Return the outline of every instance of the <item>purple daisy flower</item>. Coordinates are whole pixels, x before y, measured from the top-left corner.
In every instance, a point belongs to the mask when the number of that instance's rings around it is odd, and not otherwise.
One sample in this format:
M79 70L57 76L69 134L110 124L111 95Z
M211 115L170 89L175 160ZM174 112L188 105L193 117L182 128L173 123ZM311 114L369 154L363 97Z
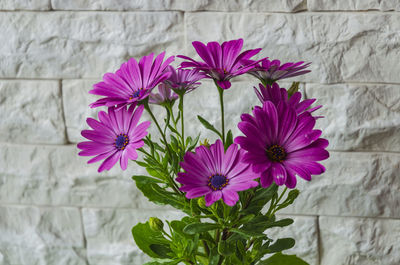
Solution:
M153 63L154 52L147 56L142 57L139 63L133 58L121 65L120 69L115 72L117 73L106 73L103 77L103 81L94 85L92 90L89 91L90 94L106 96L89 105L93 108L100 106L115 106L120 107L140 101L149 96L150 92L156 85L165 80L172 74L163 70L174 60L174 56L167 58L163 64L165 53L165 51L157 56Z
M281 62L278 60L274 60L270 61L267 56L267 58L262 59L260 63L256 64L257 65L248 72L248 73L256 77L265 83L271 83L275 81L292 77L305 74L311 72L310 70L302 70L308 67L312 63L306 63L302 61L294 63L292 62L286 63L281 65ZM255 61L249 60L244 61L248 64Z
M92 163L105 159L98 169L98 173L104 170L110 170L119 159L122 170L126 170L129 159L136 160L138 156L136 150L144 145L143 139L147 134L147 129L150 125L150 121L143 122L138 125L139 120L142 114L144 105L138 106L134 112L135 103L128 108L124 107L117 110L113 107L108 107L108 113L101 111L98 113L99 121L91 118L87 118L87 123L94 130L84 130L81 132L82 136L90 140L78 144L77 147L82 150L79 154L81 156L96 156L87 162Z
M205 195L206 206L210 206L215 202L222 198L225 204L231 206L235 205L239 198L238 191L246 190L257 186L259 182L252 180L258 177L252 170L250 166L242 161L244 151L238 149L238 145L232 144L224 153L224 147L221 141L217 139L216 143L211 145L210 147L200 146L196 148L195 153L187 152L184 157L184 161L179 164L186 171L178 174L177 181L183 185L180 190L186 192L186 197L190 199Z
M253 111L254 117L248 114L243 114L241 117L242 121L238 124L239 129L243 132L245 136L240 136L235 139L235 143L240 144L241 148L247 151L243 159L244 162L251 164L253 171L259 174L262 187L269 187L273 181L278 185L285 185L289 188L294 188L296 185L296 175L308 181L311 180L311 175L316 175L321 174L326 170L323 166L317 162L328 158L329 154L325 149L328 145L328 140L320 138L321 130L314 130L315 122L315 118L311 116L309 112L303 112L297 116L295 109L282 102L275 106L271 101L265 101L262 107L255 107Z
M221 88L226 89L230 88L231 84L229 80L233 77L243 74L253 68L258 61L250 61L249 59L261 51L261 48L257 49L249 50L240 53L243 46L243 39L238 39L225 42L223 42L221 46L218 42L210 42L206 45L197 41L192 42L193 46L198 54L203 60L205 62L198 62L187 56L179 55L178 57L188 60L187 62L182 62L181 67L184 68L192 67L202 71L210 78L214 79Z
M149 103L161 105L168 102L174 102L179 96L170 89L170 87L163 83L158 85L158 89L159 93L152 93L150 94Z
M317 100L315 99L307 99L300 101L302 96L300 92L295 92L289 99L287 91L285 88L280 88L276 82L271 85L265 85L259 84L259 91L255 86L254 89L256 94L262 103L265 101L270 101L277 106L279 102L283 101L295 109L296 113L299 114L305 111L310 112L310 113L315 111L322 107L322 105L319 105L312 108L308 108Z
M173 90L179 93L187 93L193 90L202 84L198 81L206 77L206 75L198 70L199 69L182 69L180 68L175 70L175 68L169 65L167 69L170 73L171 71L171 76L166 80L163 82L169 85Z

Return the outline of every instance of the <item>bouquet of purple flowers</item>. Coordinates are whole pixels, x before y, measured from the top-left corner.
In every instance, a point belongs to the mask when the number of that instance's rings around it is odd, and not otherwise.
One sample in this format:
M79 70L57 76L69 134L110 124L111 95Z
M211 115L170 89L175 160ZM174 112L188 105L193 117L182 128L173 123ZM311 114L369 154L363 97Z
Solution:
M281 265L285 264L298 265L307 263L294 255L286 255L281 252L292 247L296 242L291 238L280 238L275 240L268 237L267 229L291 225L294 221L289 218L277 220L276 213L294 202L300 191L295 189L298 177L310 181L312 175L322 174L326 169L317 161L326 160L330 156L326 150L328 140L320 138L322 131L314 128L318 116L313 116L313 112L322 106L312 106L315 99L303 99L296 82L287 90L275 83L279 80L308 73L309 63L302 62L281 64L279 60L252 59L261 49L242 51L243 39L224 42L192 43L202 62L179 54L184 60L177 69L169 65L175 57L164 59L165 51L154 58L154 54L145 56L138 61L133 58L126 62L114 73L105 74L102 82L95 84L89 93L103 97L90 105L92 108L105 106L108 110L98 112L98 119L87 118L87 123L92 130L82 130L82 135L89 140L78 144L81 156L94 156L87 163L102 161L98 171L109 170L119 161L121 168L126 171L129 160L135 160L139 166L146 168L149 176L138 175L132 176L137 186L150 201L163 205L169 205L187 214L180 220L166 221L166 230L163 221L155 217L150 218L148 222L135 225L132 229L134 239L138 247L153 259L148 265L165 264L192 264L213 265L230 264ZM212 145L207 140L199 141L200 136L185 136L183 98L202 84L198 81L206 78L212 79L219 93L221 116L221 129L198 115L199 122L219 137ZM226 131L224 116L224 93L229 93L232 78L247 73L259 79L260 83L254 90L260 101L249 113L242 114L238 127L243 134L234 138L231 130ZM159 131L160 138L156 142L147 132L150 121L139 122L144 110L148 112ZM158 105L165 109L166 115L161 122L153 113L150 104ZM153 90L158 85L158 93Z

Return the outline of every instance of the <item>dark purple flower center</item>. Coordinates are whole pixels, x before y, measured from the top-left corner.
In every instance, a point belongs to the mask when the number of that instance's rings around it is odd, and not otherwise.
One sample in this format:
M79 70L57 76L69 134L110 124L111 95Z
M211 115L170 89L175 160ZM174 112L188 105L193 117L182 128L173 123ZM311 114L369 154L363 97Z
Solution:
M136 98L140 96L141 92L142 90L143 92L143 88L140 88L132 94L129 98L129 100L133 100L131 99Z
M216 190L220 190L228 184L228 180L225 176L216 174L218 175L209 176L208 186L212 188L212 189L216 191Z
M116 139L114 144L117 149L120 150L124 150L127 145L128 145L129 141L129 139L127 135L125 134L121 134L119 135L118 135Z
M281 162L285 159L287 154L286 153L284 148L279 145L273 145L268 148L267 147L266 153L268 157L271 161L277 162Z

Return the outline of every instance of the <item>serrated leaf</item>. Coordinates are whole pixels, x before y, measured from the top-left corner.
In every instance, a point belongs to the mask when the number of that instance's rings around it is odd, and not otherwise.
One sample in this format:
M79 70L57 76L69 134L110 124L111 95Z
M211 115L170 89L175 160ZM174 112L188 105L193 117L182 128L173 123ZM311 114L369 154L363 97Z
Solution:
M212 131L217 134L221 139L222 137L222 136L220 132L212 125L209 122L199 115L197 117L201 123L202 123L205 128Z
M183 229L183 233L184 232L191 235L198 233L206 232L209 231L217 229L222 227L218 224L210 223L191 223L193 224L189 224Z

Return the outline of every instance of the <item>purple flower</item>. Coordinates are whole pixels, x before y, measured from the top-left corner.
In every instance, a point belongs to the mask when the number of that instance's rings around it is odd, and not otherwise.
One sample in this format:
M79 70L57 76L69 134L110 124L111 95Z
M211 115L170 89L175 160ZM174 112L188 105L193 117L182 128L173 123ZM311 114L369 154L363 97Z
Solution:
M225 42L223 42L221 46L218 42L210 42L206 45L200 42L196 41L192 43L198 55L202 58L204 62L199 62L185 56L179 55L178 57L188 60L187 62L182 62L181 67L184 68L192 67L202 71L210 78L214 79L221 88L226 89L230 88L231 84L229 80L233 77L243 74L253 68L258 61L250 61L249 59L261 51L261 49L248 50L240 53L243 45L243 39L238 39Z
M311 175L316 175L321 174L326 170L323 166L317 162L328 158L329 154L325 149L328 145L328 140L320 138L321 130L314 130L315 120L308 112L303 112L297 116L295 109L282 102L275 106L271 101L265 101L262 107L255 107L253 111L253 116L246 114L241 115L242 120L238 125L239 129L243 132L245 136L240 136L235 139L235 143L240 144L241 148L247 151L243 159L244 162L251 164L253 171L259 174L262 187L269 187L274 180L277 185L285 185L289 188L294 188L296 185L296 175L306 180L311 180Z
M167 85L162 83L158 85L158 89L159 93L152 93L150 94L149 103L161 105L168 102L174 102L179 96L170 89Z
M193 90L202 84L198 81L206 77L206 75L198 70L199 69L182 69L180 68L175 70L175 68L169 65L167 69L170 73L171 71L171 76L166 80L163 82L170 86L173 90L179 93L187 93Z
M87 123L94 130L83 130L80 134L91 141L80 142L77 147L82 150L78 155L85 156L96 156L87 162L92 163L105 159L98 169L98 173L104 170L110 170L119 159L120 165L123 170L127 169L128 159L136 160L138 156L136 149L141 147L145 144L142 139L149 133L146 131L150 124L150 121L143 122L138 125L139 120L142 114L144 105L138 106L134 112L135 103L128 108L124 107L117 110L113 107L108 107L108 113L101 111L98 113L99 121L91 118L87 118Z
M243 163L242 159L244 154L244 150L239 150L237 144L232 144L224 153L224 147L221 141L217 139L216 143L211 145L210 147L200 146L196 148L195 153L187 152L184 157L184 161L180 163L181 167L186 171L183 173L178 173L177 181L183 185L180 189L186 193L186 197L190 199L205 195L206 206L210 206L215 202L222 198L226 205L233 206L239 200L239 196L237 192L257 186L258 182L253 180L257 177L246 163Z
M272 85L268 85L264 86L261 84L259 84L259 90L255 87L254 87L256 95L260 100L262 104L265 101L271 101L276 107L281 100L286 103L290 106L294 108L297 114L299 114L305 111L312 112L322 107L322 105L319 105L312 108L308 108L317 100L315 99L307 99L300 101L302 96L300 92L294 93L289 99L287 91L285 88L280 88L277 83L273 83Z
M106 96L89 105L93 108L100 106L115 106L120 107L140 101L149 96L150 92L155 86L169 77L172 74L164 71L169 64L175 59L172 55L163 62L165 51L157 56L153 62L154 53L151 53L150 55L142 57L139 63L133 58L122 64L120 69L115 73L106 73L103 77L103 81L94 85L92 90L88 92L95 95Z
M281 79L284 79L296 76L305 74L311 72L310 70L302 70L308 67L312 63L305 63L302 61L294 63L292 62L286 63L282 65L279 60L275 60L271 61L264 57L260 63L256 64L256 66L248 72L259 79L265 83L271 83ZM245 63L251 63L255 61L250 60L246 60Z

